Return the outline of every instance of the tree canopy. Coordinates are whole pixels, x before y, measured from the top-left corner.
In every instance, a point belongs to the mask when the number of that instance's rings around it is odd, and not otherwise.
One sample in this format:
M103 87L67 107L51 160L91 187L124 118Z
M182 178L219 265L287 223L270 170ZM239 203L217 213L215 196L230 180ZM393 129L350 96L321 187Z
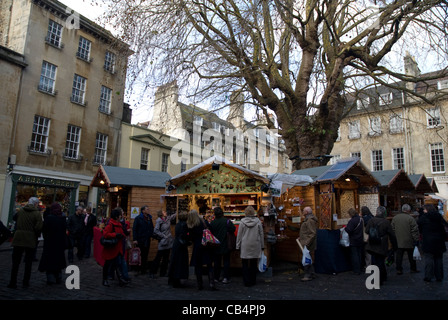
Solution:
M353 97L365 87L377 84L394 86L398 81L407 82L421 81L421 75L410 75L401 70L402 58L406 51L427 57L435 68L442 69L446 66L448 44L447 31L447 2L436 0L374 0L337 0L114 0L103 0L109 5L104 20L120 29L121 39L129 43L135 52L130 68L131 80L139 78L148 84L160 85L176 79L181 87L188 88L188 94L197 100L213 101L210 109L222 107L232 91L243 90L247 102L265 115L268 127L277 127L285 142L288 155L294 159L294 168L301 168L325 164L318 160L306 161L307 156L318 157L331 153L341 119L351 107L346 94ZM403 90L411 94L416 94L404 86ZM275 119L267 115L274 114Z

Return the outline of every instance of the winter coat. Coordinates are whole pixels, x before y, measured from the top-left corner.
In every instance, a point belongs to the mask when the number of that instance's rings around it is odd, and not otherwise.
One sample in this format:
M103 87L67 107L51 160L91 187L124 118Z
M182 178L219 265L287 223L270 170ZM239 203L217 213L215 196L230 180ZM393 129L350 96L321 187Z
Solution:
M434 254L439 255L446 251L446 247L445 242L446 234L442 219L444 218L437 212L431 212L423 214L419 217L418 224L419 229L422 236L422 243L421 248L424 253L430 253Z
M302 246L304 247L306 246L308 250L312 252L312 251L316 250L317 246L317 233L318 221L316 217L314 215L310 214L305 217L305 219L300 228L299 235L299 240Z
M93 229L96 225L97 227L97 219L95 215L93 214L89 214L87 218L87 223L85 223L85 220L86 216L84 216L84 221L85 225L84 234L87 235L93 235Z
M379 234L381 237L381 243L377 244L372 244L368 242L365 249L371 254L375 254L384 256L388 256L389 244L389 239L391 243L394 250L396 250L397 246L397 242L395 234L392 228L391 224L387 219L380 217L375 216L369 221L365 228L365 233L369 234L370 228L375 225L379 226Z
M142 245L148 248L150 244L150 240L153 235L154 229L153 220L152 222L152 217L150 214L146 219L143 213L141 213L135 218L133 226L133 237L134 241L137 241L139 245Z
M46 271L49 272L59 272L66 267L65 251L66 247L66 217L59 215L50 214L45 217L43 224L42 232L44 240L42 256L39 265L38 270L42 272Z
M115 258L120 254L123 255L124 251L123 250L123 242L125 238L123 229L120 221L111 218L106 226L103 230L103 235L106 239L111 238L115 238L119 234L123 235L119 239L118 243L113 246L109 247L103 247L102 254L102 258L105 260L111 260Z
M192 242L193 246L191 258L190 263L191 266L201 266L205 264L208 265L213 262L213 258L215 250L215 247L203 246L202 243L203 230L207 227L205 221L201 219L201 223L198 225L188 229L189 238Z
M67 229L69 233L70 236L76 238L81 237L84 233L86 227L85 224L84 219L85 221L85 215L83 214L79 214L74 213L69 216L67 222Z
M168 273L169 279L188 279L189 273L189 259L188 248L189 242L188 229L187 225L185 221L179 221L175 227L175 237L171 251L170 262Z
M264 249L264 234L261 222L258 217L252 216L241 218L236 241L236 249L241 249L240 256L243 259L251 259L260 258L261 254Z
M350 246L363 246L364 244L364 239L363 234L364 232L363 227L363 223L362 218L358 215L354 215L349 221L346 226L345 229L349 236Z
M156 224L154 230L154 234L159 236L162 238L158 243L158 250L163 250L170 249L172 248L174 239L171 230L171 222L174 218L175 220L176 215L172 215L165 218L161 217L160 217L156 220Z
M393 217L391 224L396 236L397 240L397 244L398 248L405 248L409 249L414 247L416 243L419 239L419 233L418 226L416 221L413 217L406 213L400 213Z
M227 243L227 231L231 232L235 232L235 227L233 223L225 217L221 217L214 220L210 223L210 230L215 237L220 241L220 244L215 253L218 254L225 254L229 252L228 246Z
M11 246L17 246L21 247L34 248L37 246L37 240L40 235L42 230L43 222L42 216L38 208L31 204L27 204L27 205L20 209L17 213L15 217L16 223L16 230L12 242Z

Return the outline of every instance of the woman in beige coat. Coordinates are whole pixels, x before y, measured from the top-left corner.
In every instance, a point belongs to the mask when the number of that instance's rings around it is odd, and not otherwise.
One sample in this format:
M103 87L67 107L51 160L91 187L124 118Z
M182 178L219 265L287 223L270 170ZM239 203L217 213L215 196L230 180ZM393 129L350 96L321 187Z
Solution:
M249 205L245 210L245 217L241 219L237 235L236 246L236 250L241 250L240 255L242 262L242 269L243 281L245 286L252 286L256 284L256 279L258 260L261 256L264 249L264 237L263 228L261 222L257 216L253 207Z

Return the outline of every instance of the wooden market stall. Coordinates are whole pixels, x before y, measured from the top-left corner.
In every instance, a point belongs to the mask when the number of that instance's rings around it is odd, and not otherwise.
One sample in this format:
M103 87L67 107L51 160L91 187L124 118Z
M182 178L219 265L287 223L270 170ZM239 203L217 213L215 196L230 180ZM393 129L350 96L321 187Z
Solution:
M140 212L140 208L145 205L149 205L154 225L157 218L156 212L164 208L164 202L162 197L165 193L166 182L171 178L169 174L164 172L134 169L100 165L89 186L99 188L98 197L98 207L96 211L102 213L102 217L106 219L110 216L110 211L117 206L121 207L127 215L127 218L130 222L132 228L134 219ZM99 244L100 228L95 228L94 249L97 253L96 258L99 259L98 254L102 248ZM147 260L152 260L155 256L157 252L157 243L155 242L150 247L150 252Z
M261 212L263 206L270 203L270 197L263 190L267 191L269 179L255 172L235 164L218 156L214 156L180 174L173 177L169 180L167 187L167 193L164 197L167 211L175 211L196 209L203 216L212 212L213 207L221 207L226 217L231 218L238 229L239 220L244 217L244 211L247 206L252 206L257 212ZM238 256L238 252L233 252L231 266L241 266L240 261ZM266 254L269 260L268 251Z
M372 172L373 176L380 182L379 191L379 205L385 206L389 217L393 217L397 213L401 212L401 208L403 204L410 204L412 208L416 198L416 193L414 184L404 170L400 169L401 170L385 170Z
M354 208L359 211L362 206L377 209L379 198L378 190L379 182L358 158L340 159L335 165L301 170L297 170L292 174L307 175L313 177L313 183L308 186L295 187L289 190L285 204L289 202L294 206L297 197L302 199L300 207L310 206L313 210L314 215L318 218L319 224L317 237L318 241L315 262L316 272L327 273L346 271L348 267L345 256L339 244L340 228L348 222L349 218L348 212L349 208ZM289 261L299 262L301 258L300 250L294 252L285 242L284 249L280 243L276 253ZM299 225L290 237L295 239L299 234L300 222Z

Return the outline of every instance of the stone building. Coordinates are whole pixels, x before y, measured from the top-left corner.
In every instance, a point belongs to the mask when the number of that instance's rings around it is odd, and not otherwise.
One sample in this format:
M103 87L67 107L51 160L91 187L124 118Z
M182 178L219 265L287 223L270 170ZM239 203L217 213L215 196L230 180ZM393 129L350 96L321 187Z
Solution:
M382 86L370 87L349 99L351 109L346 118L340 123L339 136L331 153L333 163L341 158L352 157L359 157L372 172L383 170L404 169L409 175L416 174L424 174L426 178L433 178L441 197L448 199L447 152L447 125L448 101L447 97L448 89L448 77L446 72L440 71L422 74L415 59L408 54L404 60L404 67L406 75L426 80L394 83L393 88ZM411 95L411 91L417 95Z
M73 212L78 203L95 207L97 196L95 190L90 190L89 185L100 164L117 165L119 158L120 131L123 114L129 111L124 102L127 59L131 52L128 46L114 37L111 33L79 14L70 10L60 2L52 0L2 0L1 4L0 25L0 44L21 57L23 70L12 77L11 85L17 81L19 90L8 95L8 103L1 102L1 115L7 110L14 110L13 121L4 134L0 138L2 145L7 138L11 141L7 151L9 161L4 190L0 196L3 200L1 209L3 222L10 221L16 207L21 205L31 196L38 196L44 206L59 200L66 211ZM3 98L9 86L2 86L0 90Z

